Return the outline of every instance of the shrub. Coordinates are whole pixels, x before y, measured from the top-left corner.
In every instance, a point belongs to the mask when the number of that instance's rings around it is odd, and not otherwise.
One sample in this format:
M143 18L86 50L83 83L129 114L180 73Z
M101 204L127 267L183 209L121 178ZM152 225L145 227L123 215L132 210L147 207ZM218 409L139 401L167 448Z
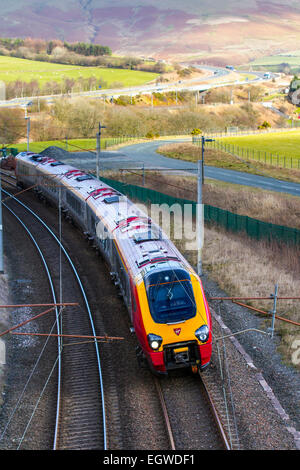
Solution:
M271 127L270 123L266 121L264 121L263 124L262 123L259 127L258 125L258 129L266 129Z
M155 135L152 131L148 131L145 137L148 139L154 139Z
M193 136L202 134L202 131L198 128L194 128L191 133L192 136L193 134Z

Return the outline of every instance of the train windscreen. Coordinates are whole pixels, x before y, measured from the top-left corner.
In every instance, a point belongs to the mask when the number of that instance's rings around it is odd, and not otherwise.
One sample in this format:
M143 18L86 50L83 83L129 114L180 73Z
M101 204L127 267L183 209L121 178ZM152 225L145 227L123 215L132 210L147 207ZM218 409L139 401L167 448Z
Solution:
M172 323L181 322L193 318L196 314L196 304L194 296L190 277L188 273L180 268L173 270L166 270L150 274L145 281L150 310L153 320L157 323Z

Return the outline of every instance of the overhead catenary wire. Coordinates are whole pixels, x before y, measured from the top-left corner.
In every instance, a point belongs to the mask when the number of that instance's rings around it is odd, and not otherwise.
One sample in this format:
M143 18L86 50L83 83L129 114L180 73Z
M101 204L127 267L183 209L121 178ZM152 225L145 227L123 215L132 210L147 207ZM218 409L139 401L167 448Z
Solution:
M174 187L174 188L189 192L193 194L196 192L187 188L184 188L180 186L164 181L164 184L168 185L166 186ZM126 168L121 170L126 171L129 173L136 175L140 177L143 177L143 175ZM150 176L147 176L147 179L151 180L149 181L154 181L160 183L161 185L161 181L157 179Z
M33 418L35 414L39 404L43 396L47 386L50 380L55 369L60 358L60 351L46 380L43 388L38 398L29 420L26 426L21 438L17 449L19 450L21 446L29 428Z

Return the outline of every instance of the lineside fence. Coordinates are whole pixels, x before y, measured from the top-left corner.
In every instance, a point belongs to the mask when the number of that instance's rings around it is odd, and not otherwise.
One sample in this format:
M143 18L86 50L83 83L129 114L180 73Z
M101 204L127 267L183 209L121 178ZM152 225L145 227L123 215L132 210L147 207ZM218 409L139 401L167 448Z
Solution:
M270 242L274 241L294 245L300 245L300 230L284 226L274 224L266 222L246 216L236 214L226 210L205 204L204 207L204 218L206 223L211 224L215 224L222 227L226 230L236 233L242 232L246 234L250 237L257 240L266 240ZM167 204L171 207L174 204L180 204L183 210L185 204L192 204L192 212L195 217L196 213L196 202L191 200L175 197L147 188L131 184L124 183L116 180L101 177L102 181L128 196L131 199L136 199L143 203L162 204Z
M206 147L216 151L220 151L228 153L244 160L254 160L262 163L267 164L281 168L300 169L300 158L296 157L280 155L276 153L259 150L251 148L244 147L218 140L214 140L213 142L206 142ZM201 146L201 139L193 139L193 143L196 145Z
M204 136L208 137L217 138L221 138L233 136L259 135L271 134L274 133L291 132L299 131L300 122L296 121L292 127L287 127L258 129L256 128L241 129L237 127L235 128L228 128L221 131L219 130L213 130L213 129L203 133ZM199 140L199 136L194 136L194 138ZM201 136L200 139L201 142Z

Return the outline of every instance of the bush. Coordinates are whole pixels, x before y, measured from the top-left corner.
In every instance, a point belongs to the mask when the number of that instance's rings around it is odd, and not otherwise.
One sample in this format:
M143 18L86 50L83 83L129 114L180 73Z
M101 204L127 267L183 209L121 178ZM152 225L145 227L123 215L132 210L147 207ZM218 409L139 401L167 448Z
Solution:
M192 136L193 134L193 136L202 134L202 131L198 128L194 128L191 133Z
M152 131L148 131L145 137L148 139L154 139L155 136L153 132Z
M270 123L266 121L264 121L263 124L262 123L259 127L258 125L258 129L266 129L271 127Z
M126 106L131 104L134 105L135 103L135 98L130 96L124 95L125 96L120 96L116 99L114 101L115 104L121 106Z

